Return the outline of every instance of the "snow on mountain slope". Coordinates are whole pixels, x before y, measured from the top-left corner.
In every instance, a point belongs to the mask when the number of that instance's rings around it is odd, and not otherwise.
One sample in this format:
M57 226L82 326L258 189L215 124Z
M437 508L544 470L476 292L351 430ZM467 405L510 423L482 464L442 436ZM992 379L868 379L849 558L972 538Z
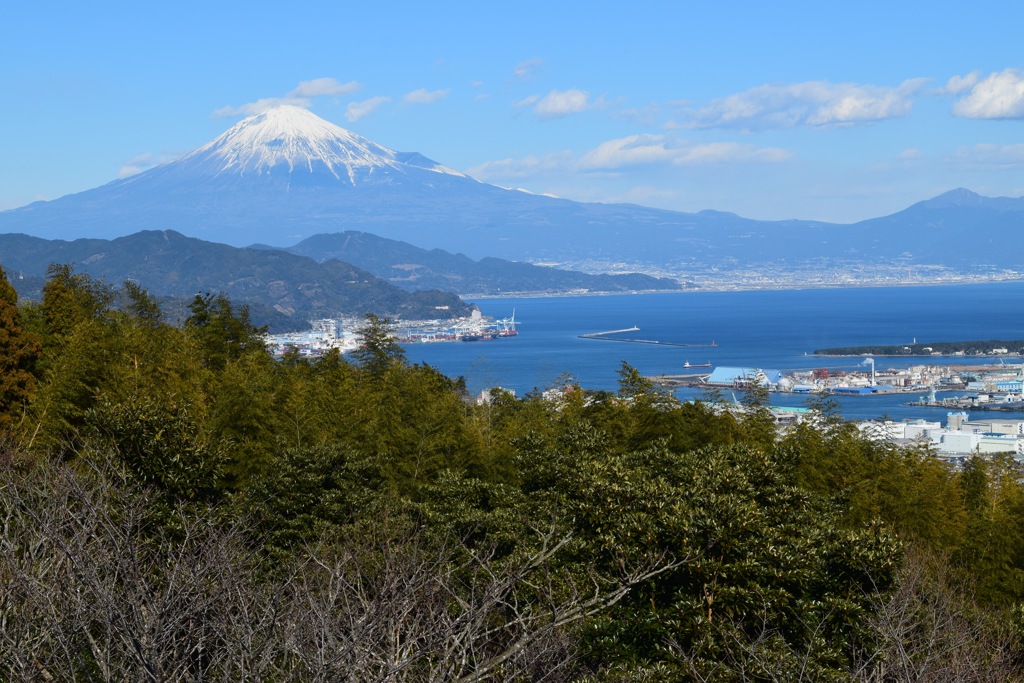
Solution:
M1002 248L1020 236L1020 200L985 198L960 190L899 213L849 227L810 221L760 222L721 212L682 213L633 205L583 203L496 187L442 166L415 152L396 152L332 124L303 109L284 106L245 119L214 140L179 159L84 192L0 212L0 232L21 233L47 238L113 238L145 230L174 230L206 240L241 246L256 243L287 247L316 234L359 231L428 248L438 248L477 259L491 256L509 260L569 264L581 269L627 268L649 272L697 272L711 268L732 269L741 264L770 263L772 268L819 259L847 268L851 263L909 262L973 268L976 263L1021 269L1017 250ZM972 250L949 247L971 243Z
M328 122L303 108L283 105L245 119L209 143L192 152L173 164L198 165L214 173L261 174L286 168L291 173L304 170L312 173L322 166L338 179L346 178L353 184L357 183L358 172L372 172L376 170L392 170L404 172L407 166L459 176L464 175L417 154L402 154L368 140Z

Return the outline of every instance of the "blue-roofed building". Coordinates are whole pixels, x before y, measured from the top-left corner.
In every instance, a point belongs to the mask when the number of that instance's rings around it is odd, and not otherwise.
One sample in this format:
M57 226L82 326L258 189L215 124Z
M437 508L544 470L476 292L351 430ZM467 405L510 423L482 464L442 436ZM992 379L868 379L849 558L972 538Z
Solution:
M875 392L872 387L864 386L839 386L831 389L831 393L838 395L869 395Z

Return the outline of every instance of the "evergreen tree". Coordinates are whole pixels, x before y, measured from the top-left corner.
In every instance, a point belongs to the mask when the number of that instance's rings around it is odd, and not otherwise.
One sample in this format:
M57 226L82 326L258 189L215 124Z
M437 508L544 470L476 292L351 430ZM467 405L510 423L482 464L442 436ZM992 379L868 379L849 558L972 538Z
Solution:
M110 305L113 295L109 287L85 274L75 274L71 265L52 264L48 269L48 279L44 286L40 311L45 322L45 336L39 366L41 382L32 412L35 422L33 444L37 436L39 445L71 454L78 447L88 421L87 412L95 406L97 398L121 359L121 338L115 333Z
M17 305L18 301L17 294L0 267L0 431L8 429L19 421L24 414L26 405L35 391L36 381L33 371L36 360L40 351L40 342L35 336L23 330Z
M396 339L392 329L390 320L371 313L366 315L364 325L358 330L359 346L352 354L363 368L375 377L382 377L388 368L396 364L405 364L405 356L404 351Z
M251 321L248 307L244 305L236 309L224 294L196 294L189 308L190 314L186 321L185 326L197 339L202 347L204 362L210 369L221 370L231 361L236 360L248 351L265 349L263 338L267 328L255 326Z
M47 281L43 287L42 310L46 323L48 333L60 342L69 337L80 324L97 319L107 312L113 299L113 294L109 286L93 279L87 274L75 273L72 264L50 264L47 270Z

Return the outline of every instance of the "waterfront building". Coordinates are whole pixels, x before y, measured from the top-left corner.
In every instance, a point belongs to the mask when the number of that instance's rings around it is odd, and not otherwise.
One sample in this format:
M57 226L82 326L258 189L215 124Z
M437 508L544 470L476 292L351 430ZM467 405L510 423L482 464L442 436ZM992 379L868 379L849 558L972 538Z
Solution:
M784 376L780 370L766 370L758 368L730 367L720 366L715 368L705 381L709 386L740 388L756 385L771 389L777 386Z
M1019 460L1024 460L1024 421L1000 420L969 420L966 412L950 412L947 416L947 425L943 428L940 423L922 420L894 421L869 421L858 423L859 432L867 438L883 441L906 447L925 446L941 457L966 456L974 454L983 455L1009 453Z

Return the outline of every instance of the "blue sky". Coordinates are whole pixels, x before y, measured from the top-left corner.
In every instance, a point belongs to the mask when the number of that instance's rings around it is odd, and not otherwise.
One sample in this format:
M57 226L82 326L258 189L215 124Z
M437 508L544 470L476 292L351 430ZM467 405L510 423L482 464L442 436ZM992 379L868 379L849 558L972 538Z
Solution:
M801 218L847 222L886 214L958 186L991 196L1024 194L1024 53L1019 49L1024 3L885 2L838 3L549 2L247 2L37 2L5 3L0 30L0 124L0 210L87 189L188 152L223 132L246 114L277 100L300 104L334 123L398 151L415 151L486 181L584 201L625 201L684 211L716 209L764 219Z

